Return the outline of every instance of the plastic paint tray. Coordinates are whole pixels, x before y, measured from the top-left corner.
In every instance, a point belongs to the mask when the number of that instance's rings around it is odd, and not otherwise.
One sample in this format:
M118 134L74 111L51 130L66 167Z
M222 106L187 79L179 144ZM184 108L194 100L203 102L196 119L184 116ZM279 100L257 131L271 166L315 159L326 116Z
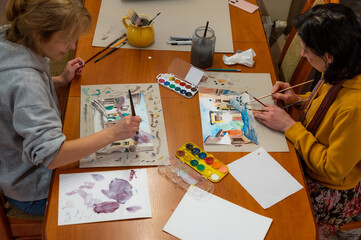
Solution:
M201 80L206 78L204 74L205 72L182 60L175 58L172 62L168 69L169 73L161 73L156 77L159 84L179 94L184 97L188 98L192 98L198 91L198 85Z
M187 165L175 158L170 159L170 165L163 166L159 166L158 169L159 174L161 175L175 184L179 187L185 189L190 195L196 199L201 200L206 200L212 195L214 190L214 186L211 182L204 178L202 176ZM190 188L191 186L195 186L199 188ZM204 191L200 191L200 189Z
M191 142L185 144L176 151L176 155L181 161L185 163L198 172L205 178L206 178L213 182L219 182L224 176L228 174L229 170L227 166L213 156L213 155L206 152L193 143L189 143Z

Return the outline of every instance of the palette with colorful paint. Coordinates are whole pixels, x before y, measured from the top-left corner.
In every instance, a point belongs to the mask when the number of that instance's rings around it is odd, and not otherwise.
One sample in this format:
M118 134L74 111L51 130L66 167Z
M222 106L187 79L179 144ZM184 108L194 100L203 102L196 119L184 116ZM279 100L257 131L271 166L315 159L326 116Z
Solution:
M213 155L206 152L193 143L189 143L191 142L185 144L176 151L176 155L180 160L188 165L198 172L204 177L208 179L213 182L219 182L224 176L228 174L229 170L227 166L213 156Z
M198 91L198 87L186 81L176 77L175 75L167 73L163 74L160 74L156 77L159 84L187 98L192 98Z

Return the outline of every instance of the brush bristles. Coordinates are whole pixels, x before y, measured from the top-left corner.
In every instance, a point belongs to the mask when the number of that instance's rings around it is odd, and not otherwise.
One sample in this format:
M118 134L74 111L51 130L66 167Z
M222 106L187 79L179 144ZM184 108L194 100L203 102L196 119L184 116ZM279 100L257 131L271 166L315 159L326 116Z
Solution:
M139 16L137 14L134 10L135 9L130 8L127 13L127 15L130 19L132 23L132 24L137 26L139 20Z

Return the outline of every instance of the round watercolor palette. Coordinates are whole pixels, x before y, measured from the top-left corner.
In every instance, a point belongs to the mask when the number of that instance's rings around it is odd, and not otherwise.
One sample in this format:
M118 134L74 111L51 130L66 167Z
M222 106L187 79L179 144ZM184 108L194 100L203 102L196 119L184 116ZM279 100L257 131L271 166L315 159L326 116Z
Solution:
M190 142L185 144L176 151L176 155L181 161L185 163L198 172L204 177L209 180L213 182L219 182L229 171L228 167L212 155L204 151L193 143Z
M160 74L156 77L159 84L183 96L187 98L191 98L198 92L198 88L192 84L184 80L178 78L172 74L171 74L165 73L167 74Z

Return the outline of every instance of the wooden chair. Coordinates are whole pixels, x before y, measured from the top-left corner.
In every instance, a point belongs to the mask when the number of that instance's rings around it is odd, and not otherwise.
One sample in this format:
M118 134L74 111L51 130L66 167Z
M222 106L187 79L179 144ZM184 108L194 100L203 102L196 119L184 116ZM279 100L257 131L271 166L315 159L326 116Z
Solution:
M312 72L316 72L310 64L307 59L301 56L301 51L302 49L299 36L297 35L297 31L294 26L287 38L284 46L281 53L280 58L278 65L279 71L279 77L281 81L289 82L291 86L293 86L304 82L308 79ZM314 6L320 4L335 3L339 3L339 0L307 0L302 10L301 9L301 14L305 12ZM301 114L300 111L294 108L289 108L288 111L294 120L298 120ZM312 89L310 82L310 85L300 86L293 89L296 94L299 94L304 87L309 87L309 89Z
M285 44L281 53L279 62L278 66L280 71L280 78L282 81L289 82L292 86L306 81L310 74L313 68L309 63L306 58L301 56L301 50L302 50L299 37L297 34L297 30L293 27L291 31L286 40ZM311 8L316 5L320 4L335 3L339 3L339 0L307 0L301 13L304 13ZM301 92L302 86L293 89L297 94Z
M37 218L36 220L32 219L26 219L20 218L22 213L18 209L17 211L18 218L7 216L11 214L10 211L14 211L7 203L6 205L2 195L0 195L0 239L5 240L42 240L43 225L43 221ZM28 214L24 213L23 216L29 218Z
M355 221L357 222L352 222L345 224L341 227L340 231L347 231L355 229L360 229L361 227L361 221ZM361 236L360 234L359 240L361 240Z

